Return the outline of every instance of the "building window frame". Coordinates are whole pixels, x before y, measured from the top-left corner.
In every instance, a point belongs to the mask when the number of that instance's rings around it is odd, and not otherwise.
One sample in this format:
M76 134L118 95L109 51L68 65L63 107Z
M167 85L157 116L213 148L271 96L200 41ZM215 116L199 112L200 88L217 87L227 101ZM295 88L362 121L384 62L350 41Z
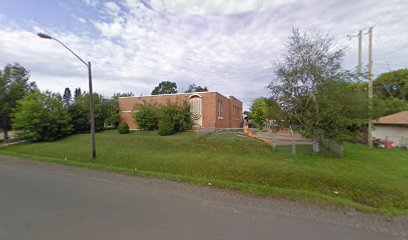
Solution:
M222 100L218 100L218 119L224 119L223 116L223 104Z

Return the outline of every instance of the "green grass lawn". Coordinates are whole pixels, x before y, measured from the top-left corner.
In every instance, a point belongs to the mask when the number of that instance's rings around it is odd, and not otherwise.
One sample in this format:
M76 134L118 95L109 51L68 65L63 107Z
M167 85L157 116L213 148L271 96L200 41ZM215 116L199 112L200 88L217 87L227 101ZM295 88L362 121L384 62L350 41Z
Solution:
M88 134L76 135L54 142L23 144L0 148L0 154L15 155L34 159L88 167L96 169L120 172L132 175L148 176L206 185L210 183L216 187L232 189L262 195L268 195L323 204L328 204L383 214L392 215L408 213L408 150L372 149L359 145L345 144L345 158L314 157L309 155L292 155L273 151L271 147L260 141L237 135L237 132L219 132L200 137L196 133L187 132L165 137L159 136L157 132L136 132L126 135L120 135L115 131L105 131L97 134L97 160L90 160L90 139Z

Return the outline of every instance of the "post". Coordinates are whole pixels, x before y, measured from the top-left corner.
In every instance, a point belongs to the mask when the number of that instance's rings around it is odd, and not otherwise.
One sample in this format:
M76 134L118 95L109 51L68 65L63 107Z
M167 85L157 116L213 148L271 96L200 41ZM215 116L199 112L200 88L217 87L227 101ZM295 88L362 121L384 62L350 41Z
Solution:
M296 145L294 140L292 140L292 154L295 155L296 153Z
M96 153L95 134L95 130L94 111L93 93L92 84L92 79L91 62L88 62L88 66L89 84L89 92L90 110L90 125L91 131L91 155L92 159L95 159L96 157Z
M362 72L362 34L363 30L360 30L358 34L358 75L361 76Z
M271 140L272 144L273 151L274 150L276 150L276 146L275 137L273 133Z
M369 36L369 47L368 66L368 90L369 110L368 129L368 146L371 147L373 146L372 135L372 112L373 108L372 103L373 88L372 83L372 66L373 62L372 49L372 37L373 39L372 33L373 27L370 27L368 32Z
M96 158L95 135L95 131L94 110L93 96L92 85L92 79L91 66L91 62L86 62L67 46L62 42L55 38L43 33L38 33L37 35L42 38L47 39L51 39L56 41L60 44L70 52L76 57L85 65L86 65L88 69L89 83L89 91L90 111L90 118L91 138L91 154L92 160Z

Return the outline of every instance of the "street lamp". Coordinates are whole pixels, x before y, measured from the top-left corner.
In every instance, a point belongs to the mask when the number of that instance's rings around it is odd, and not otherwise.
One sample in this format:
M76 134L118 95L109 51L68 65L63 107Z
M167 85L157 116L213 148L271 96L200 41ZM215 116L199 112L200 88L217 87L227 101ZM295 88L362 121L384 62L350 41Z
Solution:
M92 159L95 159L96 157L95 135L95 133L94 111L93 95L92 84L91 62L88 61L88 63L86 62L82 59L75 53L63 43L57 39L43 33L38 33L37 35L41 38L47 39L51 39L56 41L59 43L74 55L83 63L87 66L88 70L89 82L89 93L90 111L90 115L91 135L91 153Z

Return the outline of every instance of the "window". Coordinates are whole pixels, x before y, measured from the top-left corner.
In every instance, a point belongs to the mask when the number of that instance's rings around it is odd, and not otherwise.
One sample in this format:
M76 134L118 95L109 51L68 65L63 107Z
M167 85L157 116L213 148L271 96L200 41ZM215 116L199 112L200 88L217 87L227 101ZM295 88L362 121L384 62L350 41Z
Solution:
M222 101L220 100L218 100L218 119L223 119L223 108Z

